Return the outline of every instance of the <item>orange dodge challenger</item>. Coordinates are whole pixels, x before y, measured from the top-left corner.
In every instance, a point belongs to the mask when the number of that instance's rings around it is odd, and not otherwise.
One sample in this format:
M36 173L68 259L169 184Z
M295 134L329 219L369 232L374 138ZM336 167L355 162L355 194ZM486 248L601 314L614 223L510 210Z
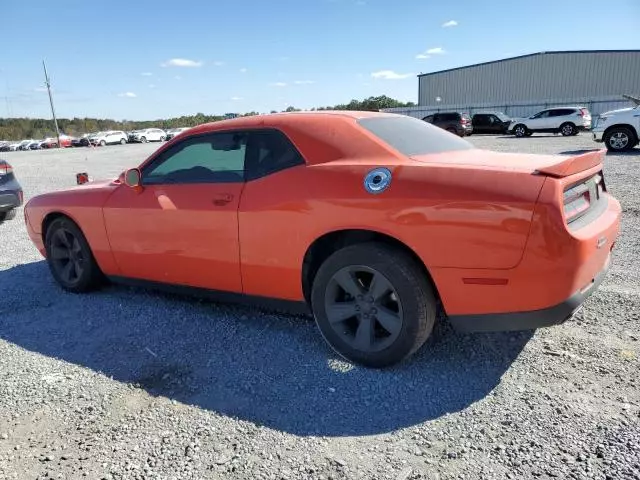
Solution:
M163 145L138 167L127 170L114 180L90 183L33 197L24 208L28 235L48 262L52 275L65 290L84 293L109 280L208 294L223 300L254 300L311 311L325 340L338 353L352 362L377 368L395 364L415 352L431 334L439 307L457 329L468 332L530 329L558 324L570 318L601 282L609 266L611 250L619 233L620 203L606 191L603 173L604 150L569 156L499 153L477 149L465 140L418 119L392 114L364 112L299 112L239 118L196 126Z

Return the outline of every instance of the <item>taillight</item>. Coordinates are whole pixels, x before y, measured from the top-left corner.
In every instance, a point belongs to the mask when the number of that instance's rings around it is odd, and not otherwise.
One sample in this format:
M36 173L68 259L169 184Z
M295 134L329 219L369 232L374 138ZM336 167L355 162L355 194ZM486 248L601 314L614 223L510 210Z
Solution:
M577 185L571 187L564 191L563 200L564 213L567 223L570 223L581 216L591 207L592 203L598 202L606 189L604 185L603 177L600 173Z
M13 169L11 165L5 162L1 162L3 163L0 163L0 176L7 175L13 172Z
M582 108L581 107L579 115L583 117L587 115L587 113L588 113L586 109Z
M587 210L589 209L591 199L590 196L590 191L587 184L584 183L569 189L564 192L564 212L567 223L569 223L578 217Z

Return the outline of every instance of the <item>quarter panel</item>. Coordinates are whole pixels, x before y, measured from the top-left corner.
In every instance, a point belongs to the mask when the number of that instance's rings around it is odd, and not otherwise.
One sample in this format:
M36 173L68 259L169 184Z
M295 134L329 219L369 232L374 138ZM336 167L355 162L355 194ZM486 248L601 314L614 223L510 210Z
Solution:
M388 190L378 195L367 194L363 184L364 176L370 169L381 165L378 161L346 161L293 168L246 184L239 208L239 232L244 293L295 300L302 300L301 267L306 250L316 239L329 232L347 229L365 229L387 234L406 244L418 254L428 268L505 269L514 268L521 259L527 239L536 199L544 182L544 178L520 172L501 172L492 170L446 167L396 161L388 165L394 177Z

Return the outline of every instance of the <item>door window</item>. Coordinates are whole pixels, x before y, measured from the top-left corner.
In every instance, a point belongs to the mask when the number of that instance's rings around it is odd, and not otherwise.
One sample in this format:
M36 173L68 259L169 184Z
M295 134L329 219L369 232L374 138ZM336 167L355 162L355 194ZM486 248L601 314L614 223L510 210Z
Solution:
M187 138L159 155L151 164L144 168L142 175L142 185L170 184L201 183L234 183L244 181L245 156L248 134L241 132L221 132Z
M534 119L545 118L547 118L548 117L550 112L548 111L542 111L530 118Z

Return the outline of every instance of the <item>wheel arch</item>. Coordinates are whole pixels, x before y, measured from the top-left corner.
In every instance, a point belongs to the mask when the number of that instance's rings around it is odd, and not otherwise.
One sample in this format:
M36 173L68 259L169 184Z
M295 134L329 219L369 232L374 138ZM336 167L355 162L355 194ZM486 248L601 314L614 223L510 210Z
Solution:
M639 134L639 133L633 125L625 123L618 123L620 124L615 124L608 127L607 127L603 133L603 137L613 130L613 129L620 128L625 128L629 129L634 136L635 137L635 141L636 143L640 139Z
M46 234L49 227L54 220L61 218L65 218L73 222L76 226L83 234L87 238L85 233L79 223L72 215L67 212L56 210L47 213L43 218L41 224L41 234L43 243L46 244Z
M409 255L424 273L437 298L438 303L442 305L441 298L436 285L427 267L417 253L405 243L389 234L369 229L341 229L325 233L313 241L307 249L303 258L301 272L302 289L305 301L310 305L311 292L314 279L322 263L333 253L342 248L360 243L373 242L380 242L398 249Z

